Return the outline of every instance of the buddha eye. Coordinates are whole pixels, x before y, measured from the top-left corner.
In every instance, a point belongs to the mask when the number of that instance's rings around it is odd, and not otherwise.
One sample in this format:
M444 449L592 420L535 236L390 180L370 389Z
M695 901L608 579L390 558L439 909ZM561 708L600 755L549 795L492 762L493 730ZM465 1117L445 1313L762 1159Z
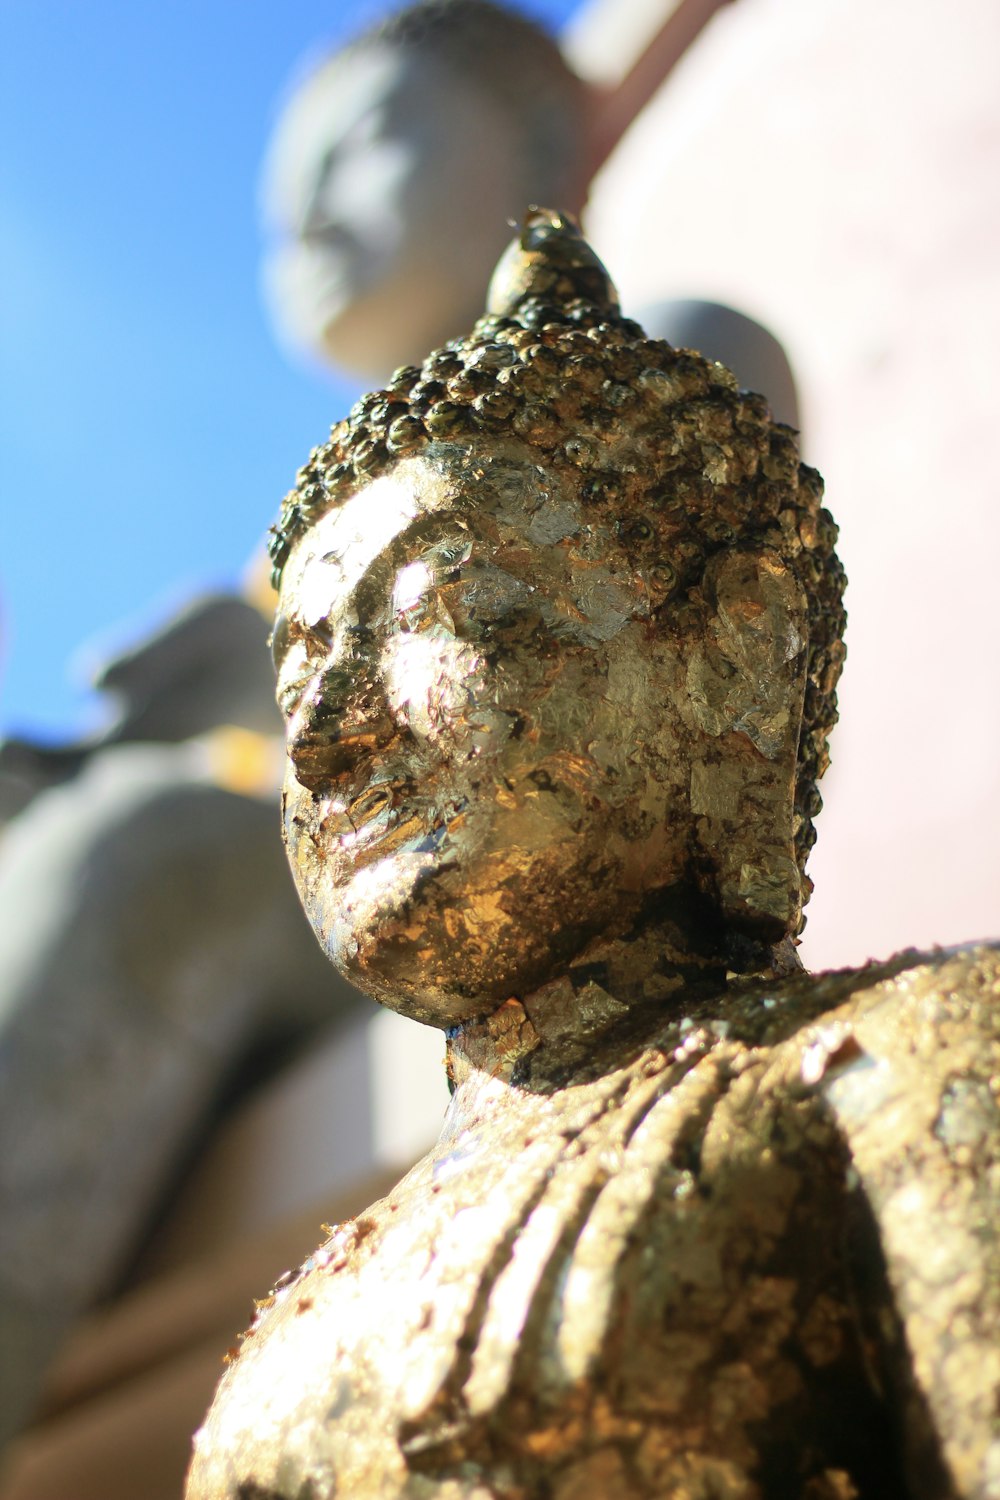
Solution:
M315 668L302 641L294 637L280 655L276 654L277 676L276 697L280 712L288 718L296 711L307 687L315 672Z
M289 623L287 618L284 614L280 613L276 616L269 640L271 655L275 671L279 671L283 660L289 648L291 641Z
M269 641L272 659L276 672L280 675L294 649L300 655L308 659L329 650L331 638L330 632L320 622L310 628L280 612L276 617Z
M637 517L620 522L618 529L619 539L626 544L638 545L651 541L655 535L653 525L645 517Z

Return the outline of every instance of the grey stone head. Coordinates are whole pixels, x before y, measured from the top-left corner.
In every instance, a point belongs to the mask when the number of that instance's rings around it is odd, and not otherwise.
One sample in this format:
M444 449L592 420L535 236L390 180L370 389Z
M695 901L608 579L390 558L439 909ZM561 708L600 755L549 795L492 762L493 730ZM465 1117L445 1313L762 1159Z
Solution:
M279 332L294 347L376 380L465 330L479 314L492 267L528 203L557 203L576 212L584 199L584 85L568 66L553 39L529 19L483 0L428 0L400 11L315 66L294 89L276 125L265 168L264 200L272 237L265 268L266 291Z

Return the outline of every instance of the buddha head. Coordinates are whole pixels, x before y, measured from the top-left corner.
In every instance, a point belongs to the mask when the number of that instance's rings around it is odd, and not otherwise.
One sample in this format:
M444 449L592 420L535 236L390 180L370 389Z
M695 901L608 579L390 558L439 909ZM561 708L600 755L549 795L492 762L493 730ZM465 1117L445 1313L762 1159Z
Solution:
M271 539L280 604L273 642L289 744L283 819L293 871L313 927L340 970L380 1000L421 1020L447 1027L548 982L604 940L626 938L684 897L715 914L721 931L771 945L798 933L809 883L804 873L842 654L842 577L817 473L800 465L792 431L772 422L763 398L739 391L726 368L651 339L622 316L605 270L566 215L534 211L496 270L486 312L470 334L397 371L387 388L362 398L300 471Z
M268 302L286 341L369 378L384 379L394 366L465 330L480 312L491 270L526 202L582 203L586 177L581 150L584 86L563 59L554 40L528 19L484 0L421 0L359 37L315 68L293 92L277 123L264 173L264 204L273 242L264 268Z

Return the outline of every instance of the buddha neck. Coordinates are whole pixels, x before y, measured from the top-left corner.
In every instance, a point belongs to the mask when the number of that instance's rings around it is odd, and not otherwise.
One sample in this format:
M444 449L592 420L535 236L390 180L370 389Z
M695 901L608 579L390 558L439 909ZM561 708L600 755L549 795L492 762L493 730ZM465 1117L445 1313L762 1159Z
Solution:
M788 938L770 946L721 929L689 904L683 912L674 909L653 911L626 936L593 940L549 982L450 1029L447 1034L447 1068L453 1086L479 1071L504 1082L523 1074L522 1060L537 1053L547 1075L568 1074L586 1065L596 1049L603 1053L619 1034L624 1041L665 1018L681 1019L694 1007L716 998L723 1007L730 987L752 980L779 980L802 968L792 941Z

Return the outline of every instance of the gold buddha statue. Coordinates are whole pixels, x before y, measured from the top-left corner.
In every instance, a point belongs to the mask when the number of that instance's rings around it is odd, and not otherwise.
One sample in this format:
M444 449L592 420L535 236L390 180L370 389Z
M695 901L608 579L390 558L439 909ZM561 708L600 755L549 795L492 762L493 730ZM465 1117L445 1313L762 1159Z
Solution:
M281 602L274 636L279 702L289 725L283 821L294 875L315 931L338 968L382 1002L445 1031L452 1098L439 1144L384 1201L340 1227L257 1310L196 1440L188 1500L368 1500L837 1500L1000 1496L1000 1314L997 948L906 955L860 970L808 977L794 954L842 653L842 576L817 474L800 464L793 436L721 366L652 340L622 316L605 271L566 217L536 211L502 261L477 327L358 404L301 471L273 539Z

